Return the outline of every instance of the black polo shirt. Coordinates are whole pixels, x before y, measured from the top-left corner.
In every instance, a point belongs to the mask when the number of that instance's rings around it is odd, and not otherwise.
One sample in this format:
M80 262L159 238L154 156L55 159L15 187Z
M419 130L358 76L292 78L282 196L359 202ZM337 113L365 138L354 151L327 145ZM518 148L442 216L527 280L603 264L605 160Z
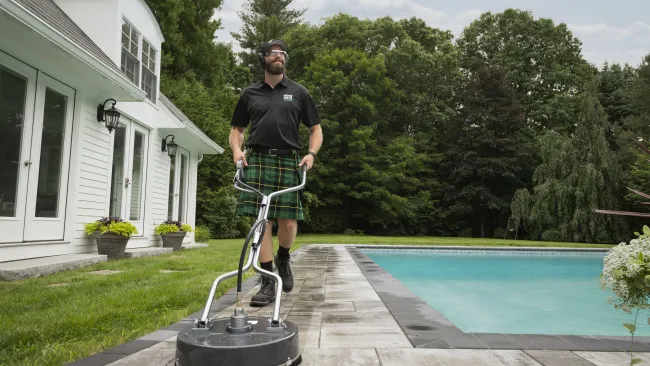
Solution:
M274 89L264 81L260 81L249 86L243 90L237 103L231 121L232 126L246 127L250 125L249 136L246 142L247 147L261 147L277 149L290 149L301 150L303 147L300 140L299 129L301 120L306 127L311 127L320 123L320 118L312 98L307 89L301 85L285 76Z

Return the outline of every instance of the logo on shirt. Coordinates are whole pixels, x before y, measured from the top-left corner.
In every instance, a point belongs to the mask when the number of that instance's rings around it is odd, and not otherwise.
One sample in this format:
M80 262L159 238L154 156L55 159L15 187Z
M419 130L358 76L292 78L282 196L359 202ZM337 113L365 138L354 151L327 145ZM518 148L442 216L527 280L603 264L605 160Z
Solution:
M284 97L284 101L292 101L293 99L291 94L285 94Z

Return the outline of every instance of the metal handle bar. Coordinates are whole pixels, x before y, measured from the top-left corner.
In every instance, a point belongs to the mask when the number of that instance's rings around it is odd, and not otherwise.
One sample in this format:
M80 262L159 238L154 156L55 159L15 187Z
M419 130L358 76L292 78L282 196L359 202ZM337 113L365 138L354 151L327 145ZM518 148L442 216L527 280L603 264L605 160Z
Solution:
M244 192L251 193L255 193L261 196L265 196L263 193L241 181L241 177L243 177L243 161L240 159L237 163L237 170L234 179L234 187L239 190ZM271 193L268 197L269 202L274 196L277 196L302 189L306 183L306 178L307 166L305 163L302 167L303 172L302 181L300 185L288 188L278 191ZM237 185L239 184L245 187L245 189Z
M282 281L281 277L274 273L262 269L258 264L260 252L257 248L261 234L264 231L261 226L266 224L266 209L260 211L257 223L251 229L245 241L245 246L248 245L249 240L253 239L253 244L251 247L247 262L242 268L221 275L213 282L204 310L200 319L196 319L195 326L202 328L206 327L209 321L209 311L218 286L221 281L235 276L248 270L252 265L254 270L263 275L269 276L274 278L278 284L276 291L276 296L272 323L276 325L279 321L279 314L281 294L281 285ZM271 193L268 197L261 192L241 181L240 177L243 177L243 160L237 162L237 170L234 179L234 184L235 188L241 191L252 193L256 193L263 197L262 205L266 207L266 203L270 201L272 197L299 190L303 188L306 182L307 168L306 164L302 166L303 170L303 174L302 181L300 185ZM245 252L242 252L242 258L240 258L240 267L242 265L241 261ZM237 305L239 305L239 294L238 292ZM247 188L241 188L238 184L245 186Z

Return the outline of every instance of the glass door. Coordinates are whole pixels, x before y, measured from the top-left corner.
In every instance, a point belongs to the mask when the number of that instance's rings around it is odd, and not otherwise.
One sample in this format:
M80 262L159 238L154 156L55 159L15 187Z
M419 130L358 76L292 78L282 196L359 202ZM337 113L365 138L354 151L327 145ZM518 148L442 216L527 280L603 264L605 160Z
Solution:
M180 165L179 170L179 174L178 211L177 220L186 223L187 202L188 170L189 157L184 151L179 154Z
M53 240L63 240L64 236L66 201L68 190L68 171L71 140L73 111L75 94L73 89L41 73L38 79L36 94L36 107L31 140L31 152L29 160L26 164L29 168L29 180L27 185L26 216L24 235L24 241Z
M178 148L176 156L170 158L169 192L168 209L167 219L180 221L186 224L187 216L187 203L188 199L187 194L187 188L189 184L189 156L187 152Z
M11 58L0 52L0 233L0 243L23 241L27 187L29 171L30 152L32 135L33 113L37 74L35 70Z
M135 123L131 123L130 149L129 168L130 178L125 205L128 209L128 220L138 228L138 233L136 236L144 236L144 218L145 196L146 177L147 165L146 153L148 150L148 130Z
M130 221L138 230L138 234L133 236L144 236L144 216L147 158L149 131L136 123L122 117L121 123L113 132L113 156L109 211L109 216L116 217Z

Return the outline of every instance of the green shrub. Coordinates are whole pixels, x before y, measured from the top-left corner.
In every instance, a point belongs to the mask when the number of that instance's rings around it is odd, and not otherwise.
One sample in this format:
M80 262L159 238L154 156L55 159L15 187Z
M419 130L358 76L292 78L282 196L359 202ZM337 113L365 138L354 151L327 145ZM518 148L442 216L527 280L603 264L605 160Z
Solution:
M235 215L235 209L238 193L232 186L225 186L216 191L206 191L199 197L197 197L197 206L204 207L210 207L210 210L199 210L197 207L197 225L207 226L209 228L211 239L227 239L240 237L247 234L255 220L254 218Z
M195 241L198 242L205 242L211 239L211 235L209 227L202 225L201 226L197 226L195 232Z

